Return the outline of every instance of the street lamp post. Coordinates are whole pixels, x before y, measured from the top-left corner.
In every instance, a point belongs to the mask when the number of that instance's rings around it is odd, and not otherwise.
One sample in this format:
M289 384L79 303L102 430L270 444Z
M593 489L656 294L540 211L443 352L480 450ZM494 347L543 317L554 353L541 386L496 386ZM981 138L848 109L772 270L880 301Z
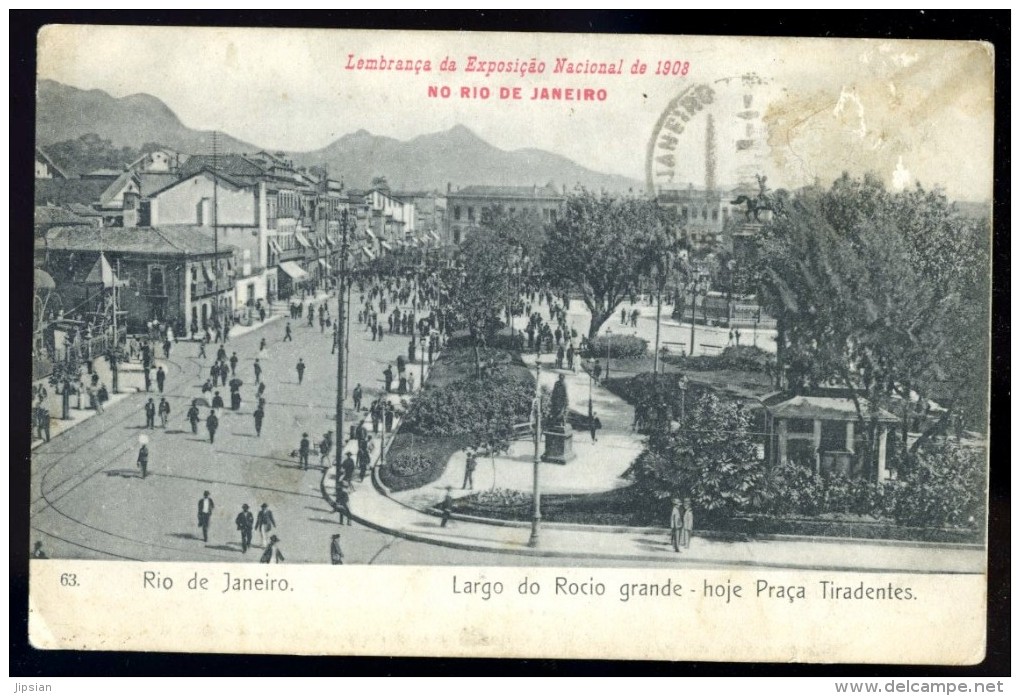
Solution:
M610 371L611 347L611 343L612 331L610 326L606 331L607 343L607 355L606 370L605 375L607 381L609 379Z
M540 481L539 477L541 460L540 449L540 442L542 431L540 372L540 363L536 360L536 384L535 397L533 403L535 429L534 434L533 479L533 509L531 533L528 543L528 547L537 547L539 542L539 532L541 517L541 504Z
M342 211L340 231L341 235L340 256L338 266L338 301L337 345L336 424L336 486L338 491L343 478L342 467L342 461L345 442L344 427L345 391L346 381L345 371L347 354L344 347L346 339L346 317L344 297L347 282L346 275L347 270L346 266L349 241L348 210Z

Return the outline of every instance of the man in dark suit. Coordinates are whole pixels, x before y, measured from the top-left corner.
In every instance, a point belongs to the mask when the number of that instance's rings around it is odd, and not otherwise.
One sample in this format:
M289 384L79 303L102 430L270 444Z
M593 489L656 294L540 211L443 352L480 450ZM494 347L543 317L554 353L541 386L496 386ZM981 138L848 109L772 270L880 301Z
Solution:
M307 433L303 433L299 446L299 452L300 462L302 469L307 469L309 464L310 442Z
M203 537L203 541L208 542L208 532L212 514L214 507L214 503L210 496L210 491L204 491L203 497L198 501L198 526L202 529Z
M156 413L156 406L152 398L150 398L145 405L146 426L150 429L154 429L154 424Z
M247 549L251 544L254 525L254 515L250 512L248 504L243 504L241 512L237 516L235 520L236 525L241 534L241 541L242 553L246 553Z
M216 416L214 411L210 411L210 413L206 420L207 429L209 433L210 443L214 443L215 434L219 424L218 418Z

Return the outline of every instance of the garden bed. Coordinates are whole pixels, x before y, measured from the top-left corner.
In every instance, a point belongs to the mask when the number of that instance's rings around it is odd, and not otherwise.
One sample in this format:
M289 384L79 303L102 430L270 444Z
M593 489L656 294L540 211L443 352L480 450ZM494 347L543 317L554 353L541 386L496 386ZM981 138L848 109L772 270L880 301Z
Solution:
M453 454L468 444L466 436L440 437L423 437L408 433L397 432L386 456L386 463L379 472L381 482L393 493L421 487L429 484L442 477L447 463ZM416 466L411 462L415 460L422 462L427 462L429 466Z
M814 518L799 517L775 518L760 516L746 516L713 520L695 518L695 530L709 532L727 538L737 539L768 535L788 535L875 540L980 544L985 540L980 529L923 528L900 526L891 520L878 520L852 515L827 515ZM657 504L650 504L633 489L625 488L602 493L586 495L542 495L542 520L548 522L609 526L660 527L667 529L671 507L670 501L664 499ZM485 498L487 491L455 500L454 511L462 514L502 520L526 522L531 520L531 502L511 501L503 506Z

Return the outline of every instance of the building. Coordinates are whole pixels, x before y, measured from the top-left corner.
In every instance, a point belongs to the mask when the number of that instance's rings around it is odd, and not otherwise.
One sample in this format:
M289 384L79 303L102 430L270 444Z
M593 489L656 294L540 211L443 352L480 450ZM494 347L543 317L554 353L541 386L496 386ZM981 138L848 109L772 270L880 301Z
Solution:
M538 216L542 223L553 224L559 219L566 198L565 193L556 190L552 185L538 186L487 186L473 185L454 190L448 185L446 200L446 219L443 233L444 243L460 245L471 231L480 227L482 219L488 212L500 208L510 215L524 214L529 211Z
M167 323L186 336L193 323L201 329L223 314L232 311L234 303L231 264L235 250L227 245L214 250L211 230L189 226L167 226L147 228L95 228L80 226L53 227L35 242L37 266L50 275L65 307L87 312L101 289L88 279L103 254L124 285L119 302L129 333L143 333L151 320Z
M69 178L66 172L53 161L52 159L42 148L36 147L35 152L35 179L56 179L60 180Z
M890 478L886 457L888 432L899 422L894 415L860 397L855 401L845 390L819 389L803 394L780 392L767 395L761 399L766 415L766 461L771 465L787 461L807 467L817 476L837 475L852 478L863 478L880 482ZM860 453L866 450L864 434L856 429L859 424L858 405L866 420L878 423L878 446L874 461L867 461Z

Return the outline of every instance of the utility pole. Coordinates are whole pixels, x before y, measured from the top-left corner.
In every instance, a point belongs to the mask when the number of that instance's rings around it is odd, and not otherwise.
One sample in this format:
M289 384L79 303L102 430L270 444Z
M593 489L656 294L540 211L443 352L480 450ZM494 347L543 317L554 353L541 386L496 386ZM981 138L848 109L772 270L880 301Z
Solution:
M213 130L212 137L213 161L213 218L214 240L214 257L213 261L215 302L214 307L216 313L215 316L219 320L221 298L219 292L219 270L218 243L218 175L219 163L218 140L218 132Z
M338 291L339 299L338 306L337 341L338 345L337 356L336 413L337 444L336 455L336 487L338 492L343 477L342 466L343 453L346 440L344 432L345 389L346 383L346 354L344 348L346 337L344 294L346 286L346 261L348 245L348 219L347 210L343 210L341 217L341 240L340 257L338 267Z

